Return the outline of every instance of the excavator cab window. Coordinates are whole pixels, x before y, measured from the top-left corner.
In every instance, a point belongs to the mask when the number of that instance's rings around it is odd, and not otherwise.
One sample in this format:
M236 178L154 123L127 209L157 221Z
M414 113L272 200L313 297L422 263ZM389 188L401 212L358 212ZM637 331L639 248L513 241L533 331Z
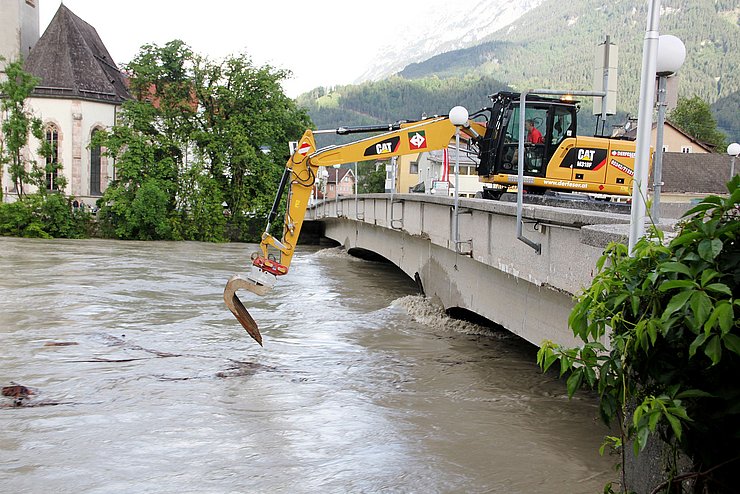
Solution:
M546 137L549 144L546 156L549 161L555 151L564 139L575 136L575 132L572 127L574 120L574 108L571 106L563 106L553 105L549 113L552 120L548 124L548 129L552 129Z
M558 147L565 139L576 136L576 107L572 102L566 103L548 98L533 97L527 101L524 118L532 123L525 125L525 163L524 174L530 176L546 176L547 166ZM501 92L491 96L494 105L489 109L491 113L485 135L480 144L478 174L483 177L498 174L518 174L518 154L520 115L519 95L515 93Z
M525 163L524 174L532 176L539 176L544 175L546 166L547 141L544 139L547 135L548 111L548 105L527 105L525 111L525 154L524 159ZM501 145L497 169L497 173L505 173L514 174L518 172L518 153L520 122L520 112L518 106L511 106L503 141Z

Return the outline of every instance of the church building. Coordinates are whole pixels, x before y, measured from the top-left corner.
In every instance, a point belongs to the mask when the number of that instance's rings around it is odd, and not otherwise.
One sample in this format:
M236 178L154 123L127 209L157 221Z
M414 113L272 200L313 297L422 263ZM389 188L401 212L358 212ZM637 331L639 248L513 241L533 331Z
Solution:
M50 190L59 190L57 183L59 173L66 177L66 185L62 192L90 206L100 197L115 174L114 162L102 155L100 148L90 145L95 132L113 127L121 104L131 97L127 89L124 76L115 64L94 27L78 17L62 3L44 33L39 37L39 22L38 5L41 0L3 0L0 4L0 16L3 34L0 38L0 54L10 61L23 57L25 70L41 80L27 101L27 106L43 123L45 140L51 145L52 153L50 157L43 157L37 152L41 144L32 137L26 150L28 159L37 161L43 167L45 160L62 164L57 174L47 174L46 187ZM3 201L14 201L18 193L6 168L2 175ZM34 192L28 188L24 192Z

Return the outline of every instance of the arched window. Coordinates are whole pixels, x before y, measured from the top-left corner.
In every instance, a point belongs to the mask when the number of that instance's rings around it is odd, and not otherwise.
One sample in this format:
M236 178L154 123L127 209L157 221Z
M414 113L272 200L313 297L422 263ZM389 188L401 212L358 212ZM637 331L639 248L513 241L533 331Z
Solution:
M90 195L101 195L101 149L99 145L95 145L91 145L90 166ZM93 141L99 129L94 129L91 135L91 139Z
M57 127L53 125L49 125L46 129L45 136L45 141L48 146L49 153L46 157L46 186L47 190L57 190L57 180L59 165L58 156L59 158L59 150L58 145L59 137Z

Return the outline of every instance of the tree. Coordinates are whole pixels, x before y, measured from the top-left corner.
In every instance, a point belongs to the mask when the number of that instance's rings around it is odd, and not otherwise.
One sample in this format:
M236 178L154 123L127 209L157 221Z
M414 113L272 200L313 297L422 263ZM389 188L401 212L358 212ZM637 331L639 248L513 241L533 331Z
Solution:
M265 217L270 210L285 163L289 156L288 142L298 139L311 124L307 114L282 92L281 81L290 76L289 72L275 69L269 66L255 67L247 55L239 55L217 63L201 58L195 60L194 72L196 93L202 106L198 128L194 134L194 140L204 159L213 178L218 181L229 212L228 227L232 238L243 240L259 240ZM260 149L270 149L267 154Z
M717 127L717 122L711 112L710 105L696 95L692 98L679 98L677 106L668 116L668 120L686 133L699 141L706 143L718 149L724 150L726 146L726 136Z
M366 161L358 163L358 193L364 194L367 193L385 193L385 181L386 177L385 162L380 167L376 167L377 161Z
M288 141L297 139L310 124L307 114L283 94L280 82L290 74L270 67L255 67L246 55L231 57L221 62L214 62L195 54L182 41L174 40L161 47L147 44L127 67L131 75L131 91L138 99L124 103L120 124L101 136L100 144L117 160L117 178L109 187L100 202L102 217L108 232L120 238L163 238L223 241L226 229L236 240L258 240L288 154ZM272 151L266 154L259 150L267 145Z
M621 437L607 437L606 443L621 451L624 469L624 448L631 440L636 454L642 451L650 436L658 436L672 448L674 463L677 450L693 463L693 471L679 473L675 462L665 482L655 492L680 486L682 481L694 480L694 492L736 493L736 473L740 459L737 443L740 432L740 387L737 382L740 365L740 262L740 177L736 176L728 185L729 197L709 196L688 212L678 236L665 245L659 231L655 230L656 239L641 238L630 257L624 244L610 244L597 264L598 272L591 285L578 299L568 321L574 334L585 343L581 348L567 349L544 341L536 359L545 371L559 361L561 375L567 375L567 390L570 397L583 385L598 391L600 399L599 412L604 422L619 427ZM602 342L609 338L608 349Z
M58 193L48 194L46 179L49 174L55 174L61 167L61 163L48 159L52 154L51 145L44 140L42 121L27 108L26 102L39 80L23 70L21 60L6 64L7 80L0 82L0 113L7 116L2 122L0 137L0 168L7 163L19 200L13 203L0 203L0 235L49 238L56 237L76 238L86 236L90 228L90 214L73 211L68 198ZM39 165L37 161L28 159L28 144L31 135L40 141L39 155L44 158L44 165ZM66 182L63 176L59 176L54 185L63 190ZM28 184L36 187L36 193L27 194L24 187Z
M186 64L193 54L181 41L172 41L162 48L146 44L128 67L131 73L130 88L136 99L124 103L118 124L110 130L97 133L95 139L107 155L116 159L116 179L108 187L99 202L99 217L104 234L124 239L156 240L173 238L172 218L177 216L177 195L180 171L185 168L185 157L189 147L189 135L195 110L191 102Z
M27 147L30 135L42 140L42 125L41 120L33 115L26 105L26 101L38 83L39 79L24 71L22 61L18 60L6 64L5 71L8 78L0 83L0 111L6 115L0 128L2 132L2 140L0 144L0 165L8 164L11 177L21 200L25 194L24 185L28 178L27 166L30 161L23 155L23 149ZM0 62L5 62L4 58L0 57Z

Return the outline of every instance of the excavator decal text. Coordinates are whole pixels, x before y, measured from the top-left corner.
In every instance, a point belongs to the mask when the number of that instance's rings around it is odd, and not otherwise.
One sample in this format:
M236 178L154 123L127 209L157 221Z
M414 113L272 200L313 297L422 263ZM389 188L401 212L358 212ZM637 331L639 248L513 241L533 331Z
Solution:
M625 165L614 159L610 160L610 165L632 177L634 177L634 172L632 169Z
M364 153L364 156L373 156L392 153L397 151L400 141L400 137L392 137L372 145L367 148Z
M562 168L574 168L582 170L596 171L602 168L606 163L606 149L588 148L571 148L559 166Z

